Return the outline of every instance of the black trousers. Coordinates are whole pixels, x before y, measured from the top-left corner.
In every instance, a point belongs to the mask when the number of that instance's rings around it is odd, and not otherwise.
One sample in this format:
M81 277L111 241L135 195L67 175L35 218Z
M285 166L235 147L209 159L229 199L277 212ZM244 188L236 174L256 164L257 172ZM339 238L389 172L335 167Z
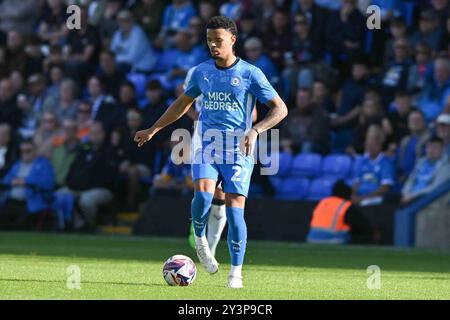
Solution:
M12 199L8 199L5 203L0 209L0 230L35 230L36 228L37 219L38 215L29 213L26 207L26 202Z

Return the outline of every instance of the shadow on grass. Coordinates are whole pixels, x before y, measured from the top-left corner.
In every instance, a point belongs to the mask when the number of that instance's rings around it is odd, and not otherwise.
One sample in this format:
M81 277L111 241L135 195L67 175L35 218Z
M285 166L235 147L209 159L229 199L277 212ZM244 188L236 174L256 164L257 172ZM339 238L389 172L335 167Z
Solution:
M285 271L289 271L289 267L306 269L311 268L366 270L369 265L378 265L381 270L415 272L448 272L450 268L450 252L437 250L399 249L390 247L358 246L341 246L311 245L294 243L250 242L247 248L246 266L263 268L268 273L279 267L286 267ZM184 254L196 259L195 251L188 246L187 239L159 238L112 236L100 236L69 234L31 233L0 232L0 259L5 255L28 256L45 256L67 258L91 258L109 260L114 260L118 263L129 261L163 263L169 256L177 254ZM227 268L229 257L226 242L222 241L219 245L217 256L223 267Z
M92 284L115 285L135 286L158 287L162 287L166 288L167 286L168 285L153 283L148 283L124 282L120 282L98 281L87 281L83 280L81 284ZM60 284L62 283L66 283L66 281L64 280L54 280L32 279L14 279L0 278L0 282L23 282L28 283L26 282L41 283L56 283Z

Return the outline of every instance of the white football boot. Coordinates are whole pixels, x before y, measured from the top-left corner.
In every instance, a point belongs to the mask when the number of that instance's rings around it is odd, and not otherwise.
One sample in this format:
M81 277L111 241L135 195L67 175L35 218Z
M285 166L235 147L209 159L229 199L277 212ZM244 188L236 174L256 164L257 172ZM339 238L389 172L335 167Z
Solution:
M201 263L208 273L213 274L217 272L218 270L218 265L219 265L217 261L212 254L209 248L208 241L207 243L206 237L195 237L197 255Z
M228 277L228 288L243 288L243 278L239 276L231 275L231 273Z

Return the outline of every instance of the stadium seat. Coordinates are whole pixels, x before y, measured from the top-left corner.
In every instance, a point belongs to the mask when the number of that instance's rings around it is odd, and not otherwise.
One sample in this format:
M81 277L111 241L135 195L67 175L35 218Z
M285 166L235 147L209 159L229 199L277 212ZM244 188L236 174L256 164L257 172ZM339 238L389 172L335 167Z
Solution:
M309 184L309 180L305 178L297 177L291 177L283 179L276 191L276 195L275 198L279 200L300 200L305 199L308 194Z
M344 179L348 177L351 172L352 168L352 160L350 156L342 154L333 154L335 155L330 155L326 157L323 161L322 170L322 176L329 178L342 178Z
M314 178L318 176L320 172L321 168L322 158L320 154L311 153L307 154L300 154L294 157L290 173L291 175L303 177Z
M292 154L287 152L280 152L279 154L278 152L279 166L277 176L281 176L279 177L285 176L290 173L289 172L292 164L293 158ZM273 153L271 156L272 160L273 158Z
M313 180L310 185L309 192L307 198L309 200L313 201L317 201L329 196L332 194L332 190L333 186L337 179L333 178L322 177Z
M128 73L127 75L127 79L132 82L135 86L136 97L140 100L140 99L145 97L146 86L147 80L146 76L144 74L136 73Z

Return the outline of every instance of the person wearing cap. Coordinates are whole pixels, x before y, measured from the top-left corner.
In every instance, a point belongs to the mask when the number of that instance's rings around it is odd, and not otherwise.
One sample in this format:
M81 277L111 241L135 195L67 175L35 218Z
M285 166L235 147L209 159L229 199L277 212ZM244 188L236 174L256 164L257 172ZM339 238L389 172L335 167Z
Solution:
M443 183L450 179L450 163L448 157L445 156L444 147L444 140L434 135L427 143L426 148L426 156L420 159L417 163L412 173L411 173L402 189L402 195L401 202L405 204L409 203L419 197L431 192Z
M439 18L436 13L432 10L425 10L420 13L419 25L419 29L412 35L411 40L412 45L414 46L419 43L423 42L427 44L435 51L439 49L440 41L442 37L443 33L443 29L439 26Z
M436 123L436 135L443 140L444 147L444 151L445 151L447 157L450 158L450 114L446 113L442 114L437 118Z
M152 71L156 64L157 60L157 55L152 48L148 39L141 27L135 23L131 12L127 10L123 10L118 13L117 19L119 24L119 28L113 35L110 48L116 55L116 61L121 68L125 71L142 72L146 73Z

